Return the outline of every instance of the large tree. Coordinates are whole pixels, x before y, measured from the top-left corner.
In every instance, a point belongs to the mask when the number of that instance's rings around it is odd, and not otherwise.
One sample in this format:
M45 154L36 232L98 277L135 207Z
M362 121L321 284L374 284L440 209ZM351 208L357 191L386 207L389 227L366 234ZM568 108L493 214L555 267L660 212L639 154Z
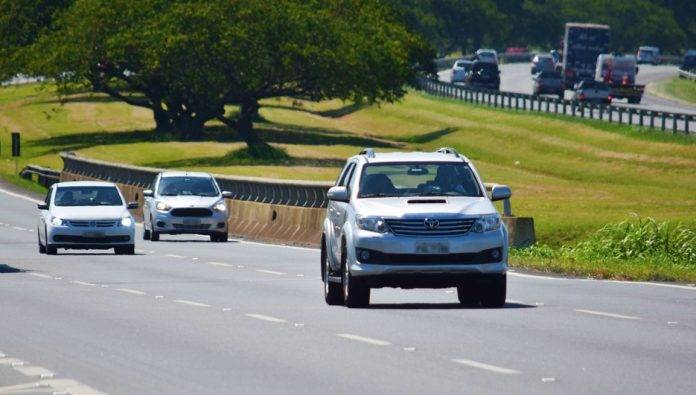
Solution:
M172 130L181 133L182 138L198 138L205 122L217 119L235 128L254 153L267 148L254 132L252 120L256 117L260 99L283 96L297 97L315 100L334 98L370 103L396 100L404 94L404 86L415 77L417 70L428 65L432 56L425 41L410 33L394 15L393 10L378 0L140 0L76 0L67 10L59 14L51 28L25 51L32 55L25 69L37 75L49 76L63 85L86 82L93 89L133 105L152 109L158 130ZM227 105L238 105L239 111L226 113Z

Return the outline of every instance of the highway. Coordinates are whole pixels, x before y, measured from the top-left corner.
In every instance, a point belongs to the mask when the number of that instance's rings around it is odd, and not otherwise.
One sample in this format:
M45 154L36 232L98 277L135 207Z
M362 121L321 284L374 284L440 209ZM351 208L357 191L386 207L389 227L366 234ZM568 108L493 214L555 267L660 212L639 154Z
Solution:
M58 256L39 255L36 244L36 203L32 198L2 189L0 195L0 394L51 393L89 394L294 393L574 393L696 394L696 287L685 285L599 281L510 273L508 299L504 309L460 308L454 290L374 290L370 309L329 308L322 299L318 250L235 241L224 244L210 243L199 237L164 237L162 242L137 241L135 256L116 256L110 253L60 251Z
M500 66L501 76L501 91L520 93L531 94L533 89L532 76L530 72L530 63L509 63ZM658 97L646 92L643 97L642 102L638 105L629 105L623 100L612 103L628 107L641 108L649 110L659 111L676 112L690 114L696 114L696 106L691 105ZM647 85L648 83L675 76L677 75L677 66L661 65L657 66L651 65L639 65L639 72L637 76L637 83ZM450 82L451 70L447 69L439 72L440 81ZM565 91L565 99L572 99L572 91Z

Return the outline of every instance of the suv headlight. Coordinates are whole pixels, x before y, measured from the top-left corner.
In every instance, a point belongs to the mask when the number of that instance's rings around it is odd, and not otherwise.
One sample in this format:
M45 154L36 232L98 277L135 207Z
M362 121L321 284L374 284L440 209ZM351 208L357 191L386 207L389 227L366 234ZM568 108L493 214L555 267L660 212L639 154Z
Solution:
M220 201L219 201L212 206L212 209L217 212L225 212L227 209L225 202L222 200Z
M472 227L472 231L479 233L498 230L500 227L500 216L497 214L492 214L490 215L486 215L482 216L476 220Z
M58 217L53 217L51 220L51 224L54 226L63 226L64 224L64 220Z
M383 218L374 216L360 216L358 215L356 219L357 221L357 225L360 229L374 232L379 233L385 233L389 232L389 227Z
M156 207L157 210L160 211L169 211L171 208L171 206L165 203L160 201L161 202L157 202Z
M121 226L128 227L129 227L133 225L133 220L131 216L127 213L123 213L125 214L123 215L120 222Z

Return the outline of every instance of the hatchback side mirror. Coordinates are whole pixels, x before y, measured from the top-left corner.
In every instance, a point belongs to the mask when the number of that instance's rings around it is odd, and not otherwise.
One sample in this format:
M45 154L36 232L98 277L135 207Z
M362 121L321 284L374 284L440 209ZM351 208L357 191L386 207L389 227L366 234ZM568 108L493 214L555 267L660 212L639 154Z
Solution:
M47 204L43 203L42 204L38 204L37 207L40 210L48 210L49 208Z
M228 191L222 191L221 196L226 199L231 199L233 196L232 192Z
M491 196L491 201L505 200L510 198L512 194L510 189L508 186L504 185L496 185L492 187Z
M342 186L334 186L328 190L327 195L328 199L332 201L345 202L349 202L349 194L347 188Z
M154 195L154 194L153 190L147 189L145 190L143 190L143 196L146 197L153 197Z
M129 202L127 206L127 209L132 210L137 209L139 206L138 202Z

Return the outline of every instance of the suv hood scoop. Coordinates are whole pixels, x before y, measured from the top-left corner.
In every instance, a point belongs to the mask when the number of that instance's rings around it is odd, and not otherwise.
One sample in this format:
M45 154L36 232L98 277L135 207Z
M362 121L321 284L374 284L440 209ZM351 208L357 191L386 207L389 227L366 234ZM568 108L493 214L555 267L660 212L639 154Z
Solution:
M408 204L443 204L447 203L447 200L443 199L412 199L407 201Z

